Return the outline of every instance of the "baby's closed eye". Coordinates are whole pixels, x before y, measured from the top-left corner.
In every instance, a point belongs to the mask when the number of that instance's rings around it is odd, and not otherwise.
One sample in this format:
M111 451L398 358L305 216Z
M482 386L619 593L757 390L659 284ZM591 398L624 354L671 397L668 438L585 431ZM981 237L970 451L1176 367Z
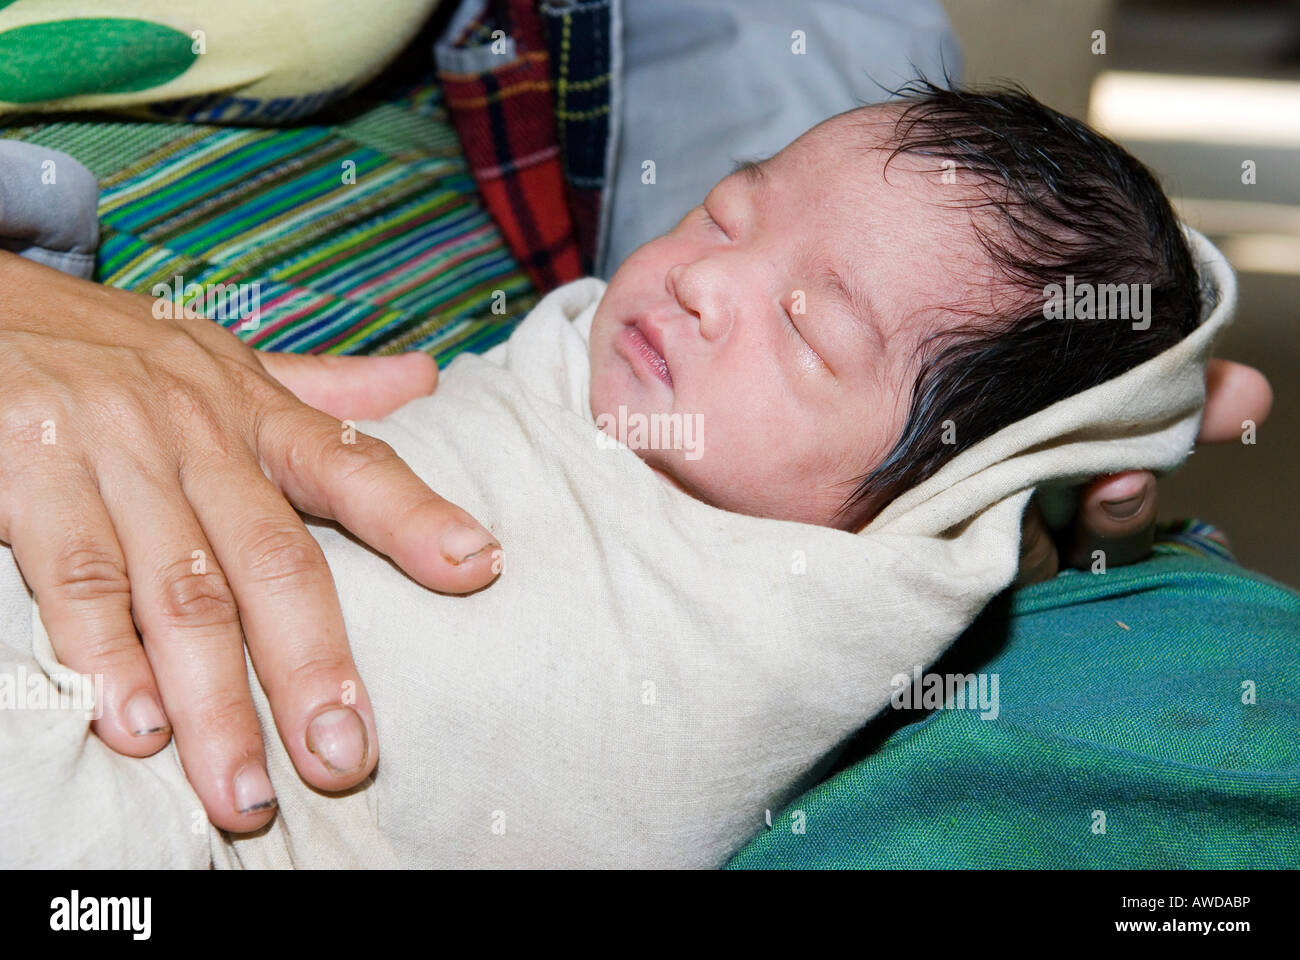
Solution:
M704 204L699 204L698 210L701 218L707 224L718 230L722 235L728 239L730 238L726 231L709 212Z

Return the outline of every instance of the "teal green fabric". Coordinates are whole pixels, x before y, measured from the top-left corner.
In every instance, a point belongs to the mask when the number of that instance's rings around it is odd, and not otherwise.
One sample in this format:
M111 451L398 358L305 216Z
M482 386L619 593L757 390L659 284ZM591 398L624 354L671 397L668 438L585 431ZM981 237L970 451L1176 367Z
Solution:
M975 710L887 711L846 752L838 773L799 798L731 862L730 868L1294 868L1300 866L1300 594L1227 561L1171 549L1146 562L1096 575L1074 571L999 599L929 673L998 674L998 717L985 720Z

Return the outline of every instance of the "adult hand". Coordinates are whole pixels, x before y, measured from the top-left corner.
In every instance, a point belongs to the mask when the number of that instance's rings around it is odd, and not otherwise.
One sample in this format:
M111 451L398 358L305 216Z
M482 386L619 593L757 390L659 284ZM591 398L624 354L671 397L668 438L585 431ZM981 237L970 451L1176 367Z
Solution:
M377 763L378 745L371 706L351 658L335 588L321 551L294 509L336 520L427 587L455 594L479 589L501 570L496 540L466 512L431 492L385 444L357 432L353 443L338 418L374 417L435 386L436 369L428 358L312 359L259 355L209 319L157 319L153 299L83 281L0 251L0 539L11 545L60 661L75 672L103 675L103 714L94 731L117 752L144 757L162 748L173 733L186 774L215 825L238 833L257 829L273 816L274 799L244 662L244 639L288 753L304 780L323 790L341 790L362 781ZM335 416L300 403L269 371Z
M1154 475L1146 471L1128 471L1095 479L1081 489L1078 511L1064 559L1069 566L1088 569L1094 550L1103 550L1110 567L1141 561L1151 553L1157 514L1157 483ZM1219 443L1240 440L1243 420L1264 423L1271 409L1272 393L1268 380L1255 368L1214 358L1208 363L1206 405L1197 439L1199 443ZM1024 586L1055 577L1061 562L1058 549L1035 503L1025 513L1022 537L1021 567L1015 586Z

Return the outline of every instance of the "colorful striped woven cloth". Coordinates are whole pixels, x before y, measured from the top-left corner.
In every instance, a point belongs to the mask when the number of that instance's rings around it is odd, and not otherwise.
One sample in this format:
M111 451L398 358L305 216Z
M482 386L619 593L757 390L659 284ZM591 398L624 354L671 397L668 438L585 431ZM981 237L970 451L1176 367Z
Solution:
M259 284L260 316L255 328L235 317L218 319L258 348L316 353L382 354L413 350L431 352L443 366L462 350L479 352L505 339L539 295L508 249L499 230L483 206L442 102L441 87L427 69L420 75L395 78L365 90L317 118L318 123L277 129L138 122L85 114L58 121L9 125L0 135L65 151L87 165L100 180L102 238L95 279L145 294L182 276L184 284Z
M1154 556L1171 555L1180 553L1217 558L1232 563L1237 562L1229 546L1226 533L1215 526L1195 518L1185 518L1160 523L1157 527L1153 551Z

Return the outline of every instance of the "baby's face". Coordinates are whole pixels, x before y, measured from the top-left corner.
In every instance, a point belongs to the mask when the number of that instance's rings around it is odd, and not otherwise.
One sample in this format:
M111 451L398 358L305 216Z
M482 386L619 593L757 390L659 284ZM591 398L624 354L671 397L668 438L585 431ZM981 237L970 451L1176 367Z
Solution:
M590 337L592 411L602 429L633 447L646 462L692 495L725 510L856 530L884 504L868 504L848 519L833 516L860 477L884 457L901 431L909 403L914 348L944 320L938 305L961 302L978 307L985 257L965 215L937 206L953 188L900 155L884 180L884 162L897 108L885 106L830 119L754 169L725 177L672 231L640 247L619 267L596 311ZM693 444L673 449L647 427L655 415L674 415L698 429ZM640 418L644 437L633 431Z

